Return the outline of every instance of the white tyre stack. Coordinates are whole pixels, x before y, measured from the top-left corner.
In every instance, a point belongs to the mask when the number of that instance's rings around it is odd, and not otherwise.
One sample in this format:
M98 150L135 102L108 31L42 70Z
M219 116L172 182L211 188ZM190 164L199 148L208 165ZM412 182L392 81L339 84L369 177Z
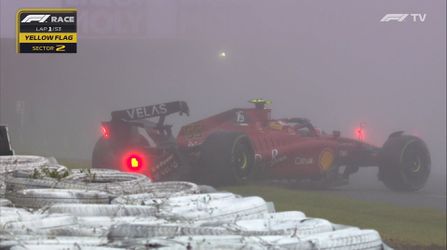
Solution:
M184 221L192 221L200 223L219 222L229 222L241 219L261 218L268 213L268 207L265 201L259 197L245 197L241 198L237 197L235 198L211 200L207 202L194 202L186 203L182 206L164 206L160 209L159 216L166 219Z
M90 204L55 204L48 209L48 213L64 213L69 214L80 217L85 216L108 216L112 217L119 216L135 216L146 217L155 215L156 209L152 207L146 206L130 205Z
M35 156L0 156L0 249L41 249L45 250L60 249L112 250L117 249L146 249L151 246L161 249L301 249L305 250L324 249L372 250L387 249L376 231L336 225L324 219L306 217L304 213L297 211L273 212L272 204L259 197L243 197L229 192L219 192L212 188L188 182L168 182L152 183L145 175L108 170L70 170L43 157ZM5 193L6 183L6 199L2 198Z
M12 206L12 202L10 200L6 199L0 198L0 207L7 207Z
M69 203L92 204L109 204L110 195L106 192L91 190L67 189L25 189L23 190L19 190L15 192L10 192L6 193L6 197L13 202L15 206L31 208L40 208L53 205L54 204Z
M47 158L39 156L23 155L14 155L10 156L0 156L0 197L4 196L6 186L5 181L5 177L7 174L17 170L29 170L46 166L48 166L49 162Z

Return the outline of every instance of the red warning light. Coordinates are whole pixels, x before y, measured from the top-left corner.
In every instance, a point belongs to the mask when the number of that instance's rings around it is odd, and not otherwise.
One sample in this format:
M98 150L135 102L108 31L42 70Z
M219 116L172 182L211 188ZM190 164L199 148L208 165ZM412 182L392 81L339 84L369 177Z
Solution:
M131 154L127 159L126 161L126 165L131 169L138 169L142 167L143 165L143 158L140 156L136 154Z
M101 126L101 131L102 133L104 138L108 139L110 137L110 133L109 128L104 125Z
M129 149L129 150L122 153L121 158L121 171L127 172L131 172L140 173L147 175L150 179L152 179L152 175L151 166L153 165L152 160L152 159L149 153L142 149L138 149L134 148L135 149Z
M355 134L357 139L361 141L365 141L366 137L365 130L366 124L364 123L360 123L360 125L357 129L356 127Z

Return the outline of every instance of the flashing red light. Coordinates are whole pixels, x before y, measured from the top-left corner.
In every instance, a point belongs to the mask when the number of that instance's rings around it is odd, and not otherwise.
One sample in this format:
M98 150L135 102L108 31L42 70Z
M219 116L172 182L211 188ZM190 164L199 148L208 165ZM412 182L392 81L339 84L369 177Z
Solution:
M357 139L361 141L365 141L366 135L365 131L364 127L365 129L365 124L363 123L362 122L358 128L356 128L355 132Z
M147 175L151 180L152 178L151 166L153 165L151 156L148 152L142 149L134 148L127 151L122 152L121 157L121 171L128 172L132 172L139 173Z
M108 128L106 126L102 125L101 127L101 131L103 135L104 139L105 137L106 139L110 137L110 132Z
M126 163L127 167L129 167L131 169L138 169L142 167L143 165L143 158L138 155L134 154L132 154L127 158Z

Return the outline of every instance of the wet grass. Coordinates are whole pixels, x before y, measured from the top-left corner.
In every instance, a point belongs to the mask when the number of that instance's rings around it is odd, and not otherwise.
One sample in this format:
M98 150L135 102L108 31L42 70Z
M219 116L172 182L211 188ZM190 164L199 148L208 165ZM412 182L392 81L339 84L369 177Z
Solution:
M277 211L296 210L305 212L307 216L324 218L338 224L354 225L361 228L369 228L376 229L381 235L383 239L391 245L396 242L403 243L408 247L413 246L422 249L430 249L434 248L446 249L446 214L437 210L427 209L405 208L382 203L360 201L340 196L335 196L328 192L321 191L295 190L279 187L260 185L250 185L248 186L226 187L225 190L247 196L253 195L262 196L265 200L274 202Z

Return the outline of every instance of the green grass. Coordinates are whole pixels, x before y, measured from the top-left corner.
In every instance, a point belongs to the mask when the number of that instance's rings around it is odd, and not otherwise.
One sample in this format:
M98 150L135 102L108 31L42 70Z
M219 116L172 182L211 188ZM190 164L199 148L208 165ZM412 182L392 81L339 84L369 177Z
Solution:
M385 204L360 201L344 197L332 195L326 192L318 191L302 191L270 186L251 185L249 186L226 187L225 190L246 196L253 195L260 196L269 201L273 201L277 211L297 210L302 211L309 217L318 217L327 219L334 223L341 224L351 225L363 228L369 228L377 230L385 241L392 241L405 242L406 244L424 246L434 245L446 247L446 214L437 210L427 209L406 208Z

